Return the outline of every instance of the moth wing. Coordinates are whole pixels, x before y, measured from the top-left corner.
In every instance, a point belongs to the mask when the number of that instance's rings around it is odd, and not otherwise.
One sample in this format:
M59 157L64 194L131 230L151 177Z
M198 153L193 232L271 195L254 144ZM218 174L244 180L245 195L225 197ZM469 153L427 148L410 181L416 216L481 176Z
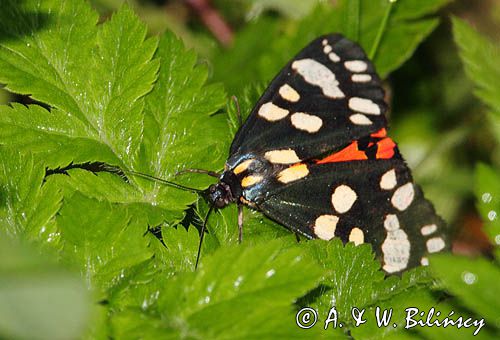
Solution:
M329 34L316 39L307 46L280 71L259 100L246 121L236 135L231 146L230 153L232 159L239 159L241 155L261 153L271 150L294 148L300 159L308 159L342 147L352 141L377 131L386 126L385 113L387 109L381 82L373 66L360 46L338 34Z
M384 270L390 274L426 263L426 254L450 248L446 224L436 213L431 203L425 199L421 190L413 181L409 170L402 159L379 159L371 160L308 165L309 173L306 177L286 184L271 181L261 189L268 192L267 197L258 204L258 209L272 219L292 230L310 238L330 239L338 236L343 242L370 243L382 261Z

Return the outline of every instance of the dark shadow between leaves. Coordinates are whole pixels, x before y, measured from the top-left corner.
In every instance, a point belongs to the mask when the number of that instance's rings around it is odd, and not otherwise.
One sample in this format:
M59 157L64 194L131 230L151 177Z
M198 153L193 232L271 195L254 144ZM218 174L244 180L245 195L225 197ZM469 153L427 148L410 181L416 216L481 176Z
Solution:
M26 5L24 0L13 1L5 0L0 0L0 43L18 40L25 36L29 36L49 25L51 17L48 13L37 12L26 10Z
M81 169L89 171L93 173L104 172L111 172L106 168L106 164L101 162L90 162L75 164L71 162L70 164L64 167L59 167L54 169L46 168L45 178L52 175L57 174L61 174L68 175L68 170L75 169ZM122 173L117 174L126 179L125 175Z
M322 296L327 292L333 289L327 285L321 284L319 286L313 289L307 293L303 296L299 298L295 301L294 305L297 310L301 309L302 307L309 306L315 303Z

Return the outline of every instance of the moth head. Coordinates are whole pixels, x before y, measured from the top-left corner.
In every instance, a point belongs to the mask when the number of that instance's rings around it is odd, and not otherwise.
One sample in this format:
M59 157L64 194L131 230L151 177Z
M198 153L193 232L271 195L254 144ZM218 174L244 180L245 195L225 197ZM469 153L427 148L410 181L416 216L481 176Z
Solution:
M227 183L219 182L220 183L213 184L207 189L205 193L210 204L216 208L222 208L234 201L233 195L230 187Z

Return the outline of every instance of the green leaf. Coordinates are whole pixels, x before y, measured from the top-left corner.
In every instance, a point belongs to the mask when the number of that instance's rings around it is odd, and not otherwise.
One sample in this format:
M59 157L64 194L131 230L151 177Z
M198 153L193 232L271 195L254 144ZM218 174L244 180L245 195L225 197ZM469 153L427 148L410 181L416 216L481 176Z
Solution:
M361 0L353 0L346 3L347 8L346 10L347 14L345 18L346 22L344 26L346 27L345 36L354 41L359 41L360 20Z
M195 266L200 237L199 231L195 227L191 225L187 229L180 225L176 228L165 226L162 228L161 233L163 244L156 242L157 248L155 254L162 266L167 267L170 272L175 273L182 271L187 272L195 270ZM206 234L204 237L201 252L201 258L208 256L211 251L215 248L216 239L210 234Z
M39 162L35 162L31 156L23 156L13 150L0 147L0 157L2 161L0 165L0 231L26 239L32 240L36 239L44 241L48 244L57 244L58 238L54 218L61 205L62 195L59 189L55 187L44 185L43 180L45 172L43 164Z
M374 282L372 299L366 309L364 314L367 320L365 324L356 328L351 328L355 338L370 338L375 339L383 337L393 337L396 339L408 337L413 338L416 334L412 331L409 332L404 329L405 324L406 308L415 307L427 311L432 307L439 308L437 296L443 295L438 292L431 290L432 284L434 280L430 275L427 267L418 267L403 273L402 277L393 275L380 282ZM383 313L383 310L392 310L393 316L390 324L386 327L377 327L376 318L377 306ZM397 327L392 326L395 323Z
M93 107L100 114L95 122L102 140L111 147L126 164L134 164L139 150L140 139L143 127L143 109L144 103L143 96L151 90L159 65L158 60L150 61L156 49L157 43L155 38L146 39L147 28L128 7L124 7L103 25L97 36L97 46L99 53L96 57L100 61L94 75L93 83L103 83L109 86L97 87Z
M470 327L466 328L463 324L459 329L458 324L454 327L451 325L447 327L441 326L440 328L434 327L418 327L418 333L422 336L431 339L440 339L447 338L454 339L459 338L482 339L487 340L497 338L500 334L493 328L489 327L488 322L482 317L472 313L471 311L463 307L461 302L457 299L446 299L443 301L436 302L429 299L423 306L422 302L418 302L420 307L419 309L427 313L434 308L435 312L433 319L443 319L449 315L451 320L456 320L460 317L464 320L470 319L469 323ZM438 310L440 313L440 317L435 317ZM426 313L425 318L422 318L424 322L427 317Z
M327 243L321 240L308 242L307 248L326 271L319 290L314 291L305 297L303 302L307 305L314 305L326 319L329 309L334 306L339 314L339 320L343 325L344 329L349 329L353 334L357 334L356 338L375 338L387 335L395 331L392 326L385 328L378 328L374 319L376 307L395 310L394 320L401 324L404 319L404 309L411 305L406 299L416 296L427 295L431 299L428 288L432 280L425 268L416 268L404 273L402 277L390 276L384 279L384 274L380 269L380 261L374 257L371 245L367 244L356 246L352 243L342 244L341 240L335 239ZM350 311L353 307L366 310L364 317L369 321L361 326L356 328ZM420 301L416 297L414 301Z
M500 330L499 324L500 320L500 297L493 287L497 286L500 276L500 269L497 264L491 262L484 259L470 259L463 257L454 256L447 254L441 254L431 257L431 267L436 277L442 280L443 284L450 292L458 297L460 302L464 304L479 315L485 317L489 325L495 327Z
M96 13L91 11L90 7L84 1L74 1L65 3L56 1L48 1L40 2L35 0L22 2L7 0L3 0L0 31L2 36L0 51L0 81L7 84L7 89L17 93L32 94L33 98L52 105L70 114L72 118L86 122L86 116L84 111L75 99L79 95L84 97L93 98L82 91L87 87L80 82L75 82L74 75L87 74L92 71L92 49L97 31L96 26L98 18ZM90 78L86 77L87 83Z
M417 267L403 273L401 277L395 275L387 277L381 282L375 285L371 303L375 303L381 300L387 300L396 295L412 289L430 287L435 281L427 267Z
M360 42L367 50L374 43L376 33L389 6L392 6L388 21L378 49L376 53L374 61L377 71L383 78L403 64L408 59L409 59L419 44L435 29L440 20L432 17L438 9L452 1L450 0L432 0L423 2L418 0L411 0L393 1L383 0L373 1L365 0L363 2L362 31Z
M500 181L497 170L484 164L478 164L475 173L475 194L477 202L477 207L486 226L485 230L494 244L498 246L500 245Z
M63 261L75 264L82 268L82 275L90 287L105 289L118 284L122 281L127 279L129 268L148 260L153 254L148 248L149 239L145 238L143 226L131 221L127 211L122 205L114 205L107 202L101 202L86 197L76 192L65 204L61 210L57 222L60 230L63 247L61 255Z
M25 106L17 105L0 107L0 141L24 151L28 150L43 158L45 164L52 168L63 167L69 164L99 161L121 166L126 170L138 170L167 180L178 170L187 167L222 168L229 140L224 119L220 115L208 117L225 103L225 95L220 85L204 86L207 75L206 67L196 66L197 58L193 52L186 51L182 43L170 33L165 34L157 51L157 40L153 38L146 39L146 28L126 5L102 25L96 26L97 16L84 1L71 1L63 5L56 1L47 1L38 7L35 0L22 4L6 1L9 10L25 20L9 26L10 18L0 30L7 39L0 40L0 81L6 83L9 90L26 94L50 106L50 111L36 105ZM154 213L155 217L147 216L148 222L159 223L164 216L171 222L179 221L187 205L194 203L198 196L148 181L131 177L130 184L105 177L97 178L74 170L66 180L66 188L70 185L92 197L117 203L131 204ZM203 176L184 176L175 179L191 186L206 186L208 182ZM156 78L161 61L161 74L154 91L145 99ZM36 73L30 62L32 58L36 61Z
M348 243L344 246L339 239L335 239L329 242L326 242L322 240L308 241L307 246L315 258L324 269L329 271L322 282L324 289L318 302L320 310L328 311L333 305L337 309L343 321L351 320L350 315L351 307L355 306L361 309L370 302L375 291L375 285L380 284L384 277L383 273L380 269L380 262L374 258L371 246L367 244L356 246L352 243Z
M183 218L185 205L177 201L181 198L192 196L183 192L178 192L175 200L168 196L163 196L159 198L148 196L147 192L142 192L135 186L131 183L126 183L121 177L105 172L95 173L80 169L67 170L67 174L54 174L47 177L46 186L53 188L62 188L65 197L70 197L76 190L88 197L96 199L100 201L107 201L113 203L119 203L126 207L134 218L150 225L155 226L165 221L172 223L177 223ZM151 185L151 183L144 181L144 186Z
M497 81L500 76L500 46L494 44L477 32L461 19L453 18L453 27L454 39L460 50L460 57L464 65L466 74L475 83L475 93L484 103L490 107L491 111L488 115L490 122L489 127L493 133L498 143L500 143L500 98L498 94L500 90L500 86Z
M84 1L44 1L40 3L34 0L23 4L5 0L4 4L7 8L0 20L0 32L5 37L0 43L0 81L6 84L6 88L14 92L30 95L35 99L50 105L52 109L50 113L43 113L41 118L31 118L39 112L29 112L28 117L23 117L19 107L9 108L3 107L0 128L0 137L15 146L36 143L44 143L46 136L49 143L55 139L61 144L84 139L90 144L100 144L102 151L89 160L84 149L82 155L78 147L71 148L73 160L80 162L102 158L109 161L109 150L116 159L130 166L135 162L138 154L143 124L142 110L144 103L144 95L149 92L156 77L159 62L150 60L156 48L156 39L145 39L146 28L126 6L98 29L96 13ZM67 161L68 150L63 147L55 153L46 153L56 165L63 165L58 160ZM28 138L12 138L13 135ZM10 13L16 14L13 18Z
M434 29L437 25L439 21L431 16L438 10L452 0L431 0L423 2L418 0L404 0L400 1L378 0L361 0L360 24L360 44L364 47L367 52L372 50L373 45L376 40L376 36L382 25L387 12L388 8L392 6L388 19L386 28L382 27L383 31L381 38L380 44L377 50L373 61L380 76L384 79L390 73L402 65L413 53L417 47ZM340 7L342 11L349 1L345 0ZM344 27L342 32L349 28Z
M397 339L402 338L406 336L410 336L404 328L405 324L405 309L409 307L416 307L420 309L425 310L422 306L434 303L435 300L427 289L419 287L400 294L393 294L390 299L378 301L376 305L365 309L364 316L367 322L357 327L353 327L351 331L354 339L378 339L393 336ZM378 327L376 321L376 312L378 306L380 315L382 315L385 309L387 312L392 311L392 316L388 327ZM395 323L398 327L393 327Z
M184 273L164 283L170 289L164 289L159 301L159 308L162 318L162 323L173 331L190 334L198 334L202 337L215 338L261 337L300 335L300 329L294 325L294 317L291 304L299 297L316 286L321 275L321 271L313 260L304 255L300 247L283 248L283 242L275 240L264 244L253 246L240 245L222 248L211 256L203 259L197 272Z
M203 168L209 170L216 170L222 168L229 144L229 138L226 133L227 126L223 115L211 115L224 105L226 98L221 85L205 85L207 74L206 66L196 66L197 58L194 52L186 50L182 42L170 33L166 33L161 39L155 57L161 61L160 75L154 89L146 98L144 137L139 158L134 168L144 173L193 187L204 188L214 180L201 175L187 175L175 176L175 172L188 168ZM167 210L182 210L197 200L198 196L192 193L169 187L161 183L131 177L132 183L139 189L138 198ZM178 219L178 214L173 217Z
M463 62L467 76L476 84L476 95L485 103L490 106L495 113L500 117L500 98L497 93L500 93L500 85L498 81L500 74L500 46L495 45L479 34L465 22L457 18L453 18L453 30L455 41L460 50L460 56Z
M291 243L296 242L295 235L284 227L270 220L261 213L244 207L243 214L243 238L245 243L253 244L271 239L286 237ZM239 235L238 226L238 214L236 205L231 205L216 213L210 218L208 226L209 231L219 243L224 244L230 243L237 244Z
M207 166L209 170L221 168L227 153L227 147L229 140L225 132L227 128L224 118L220 115L209 116L220 109L224 105L226 100L224 91L220 85L212 85L204 86L207 76L207 70L205 66L196 65L197 57L193 51L187 51L180 40L171 34L165 34L160 41L156 57L162 61L159 77L154 89L147 97L145 114L146 119L144 135L145 139L140 168L145 172L163 178L169 178L177 171L188 166L192 168ZM196 182L194 176L184 176L194 181L191 185L206 185L207 181ZM159 191L160 187L155 185L154 191ZM184 177L177 177L178 181Z
M116 156L107 146L86 137L84 125L77 119L56 108L49 111L37 105L26 106L14 103L9 106L0 106L0 139L4 145L8 145L22 152L31 152L43 158L47 165L53 167L64 166L72 162L83 162L94 159L111 162L118 162Z
M0 233L0 334L1 338L32 339L64 339L77 338L82 335L88 323L91 309L90 297L82 281L77 274L55 264L52 259L16 242L11 241L4 233Z
M438 292L422 287L417 287L396 295L387 300L381 300L374 306L366 309L364 315L366 322L358 327L352 329L351 334L355 339L378 339L382 338L397 339L416 339L473 338L473 333L478 328L472 325L468 328L456 325L444 327L441 323L451 313L450 319L455 321L460 317L464 320L470 317L470 322L476 319L475 315L455 305L449 304L450 300ZM377 327L376 315L378 307L381 316L385 310L393 312L388 326ZM495 334L482 327L477 338L484 339L495 338ZM429 316L431 325L425 324ZM440 321L439 327L433 322ZM418 321L425 326L414 324ZM417 314L414 313L417 308Z
M342 0L335 6L319 5L311 14L296 22L283 21L279 22L263 18L249 25L236 36L233 48L223 51L214 58L214 78L225 83L230 93L241 94L243 88L252 82L270 81L275 74L302 48L313 39L322 34L337 32L343 33L351 38L355 38L353 23L355 9L351 0ZM431 16L439 9L451 0L431 0L423 2L416 0L405 0L394 3L381 39L374 61L377 70L383 78L403 64L413 53L417 47L432 31L437 25L439 21ZM391 4L389 0L361 0L359 6L359 42L368 53L373 45L388 8Z

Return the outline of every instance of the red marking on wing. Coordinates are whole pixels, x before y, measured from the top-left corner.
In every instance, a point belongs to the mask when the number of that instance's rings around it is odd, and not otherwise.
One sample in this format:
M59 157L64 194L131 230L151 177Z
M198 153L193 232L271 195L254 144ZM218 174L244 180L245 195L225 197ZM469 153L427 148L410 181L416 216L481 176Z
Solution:
M380 130L376 132L371 134L370 136L373 137L378 138L382 138L387 136L387 133L385 128L384 128L380 129Z
M377 160L378 159L389 159L393 157L395 153L394 149L395 149L396 145L392 139L390 138L385 138L377 142L378 147L376 155Z
M334 162L338 162L358 160L367 160L368 158L365 153L366 152L358 150L358 144L356 140L349 145L343 149L324 158L316 162L317 164L321 164Z

